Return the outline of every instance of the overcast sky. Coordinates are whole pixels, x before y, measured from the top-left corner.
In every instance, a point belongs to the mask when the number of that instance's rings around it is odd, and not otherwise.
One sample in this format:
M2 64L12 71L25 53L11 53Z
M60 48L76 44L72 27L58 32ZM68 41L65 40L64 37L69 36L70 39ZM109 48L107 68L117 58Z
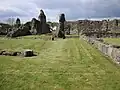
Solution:
M68 20L75 20L83 18L83 19L94 18L107 18L120 17L120 0L0 0L0 20L7 19L5 18L12 17L18 17L22 19L22 21L28 21L32 19L33 17L37 18L39 14L40 9L43 9L47 17L47 20L58 20L58 15L61 13L65 13L67 21Z

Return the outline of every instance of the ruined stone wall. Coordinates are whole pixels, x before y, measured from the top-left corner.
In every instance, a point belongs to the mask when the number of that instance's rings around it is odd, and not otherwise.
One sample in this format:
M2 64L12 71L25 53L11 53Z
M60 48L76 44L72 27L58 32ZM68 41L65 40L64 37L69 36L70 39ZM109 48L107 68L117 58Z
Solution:
M102 32L107 32L108 30L108 24L109 24L107 20L103 20L102 22L101 29Z
M82 21L78 21L78 29L83 33L96 32L101 30L101 25L102 25L101 21L96 21L84 20L80 20Z
M83 20L77 20L79 21L70 22L70 21L66 23L70 23L69 24L71 27L70 31L71 30L72 31L76 31L78 34L78 32L81 33L87 33L100 31L101 29L102 22L101 21L97 21Z
M108 25L109 31L114 32L120 32L120 20L115 19L110 21L109 20Z
M71 25L71 29L69 30L73 30L71 31L76 30L79 32L79 33L88 35L89 37L89 35L94 36L92 35L98 36L96 35L101 36L107 36L108 34L109 33L113 33L112 35L114 35L114 33L118 33L120 33L120 20L115 19L113 20L105 20L99 21L85 20L80 20L72 22L67 22ZM99 35L100 34L102 35ZM110 35L112 34L109 34Z
M67 21L65 25L69 25L70 29L70 34L78 34L78 29L77 31L78 27L78 21Z

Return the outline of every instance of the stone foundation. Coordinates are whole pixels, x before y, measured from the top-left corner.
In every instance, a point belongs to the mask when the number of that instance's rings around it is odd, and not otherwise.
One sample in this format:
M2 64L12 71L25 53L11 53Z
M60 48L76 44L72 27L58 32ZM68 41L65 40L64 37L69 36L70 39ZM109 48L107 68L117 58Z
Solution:
M4 50L0 50L0 55L3 56L18 56L29 57L36 56L33 51L34 50L28 50L30 49L26 50L22 51L24 52L20 52L16 51L18 52L14 51L10 51Z

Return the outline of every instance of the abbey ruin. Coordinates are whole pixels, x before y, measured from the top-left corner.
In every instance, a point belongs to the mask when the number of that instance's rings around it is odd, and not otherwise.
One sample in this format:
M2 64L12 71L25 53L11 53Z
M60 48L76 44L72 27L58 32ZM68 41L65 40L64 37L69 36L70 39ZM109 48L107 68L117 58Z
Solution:
M69 35L73 33L70 32L74 32L75 34L82 35L84 34L85 35L90 37L92 37L90 36L99 38L102 37L120 37L120 20L116 19L112 20L104 20L100 21L86 20L70 21L66 21L65 18L65 14L60 14L59 20L59 24L55 27L57 27L56 32L56 36L60 38L65 38L65 34ZM51 26L47 23L46 18L46 16L43 10L40 10L40 15L39 13L38 19L34 18L33 17L31 21L24 23L26 24L21 24L21 22L19 18L17 18L15 25L13 27L7 24L2 24L1 22L0 27L0 35L6 35L8 37L15 37L29 35L39 35L48 33L52 33L51 30Z

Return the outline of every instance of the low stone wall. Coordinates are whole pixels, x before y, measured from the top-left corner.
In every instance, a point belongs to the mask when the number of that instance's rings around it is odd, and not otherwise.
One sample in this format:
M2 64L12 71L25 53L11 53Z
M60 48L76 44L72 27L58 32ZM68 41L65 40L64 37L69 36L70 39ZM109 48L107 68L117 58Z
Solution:
M108 56L113 59L116 63L120 64L120 48L113 46L115 45L110 45L101 41L97 40L99 39L91 38L84 36L85 37L81 37L88 42L88 43L93 45L93 46L99 50L104 54Z

